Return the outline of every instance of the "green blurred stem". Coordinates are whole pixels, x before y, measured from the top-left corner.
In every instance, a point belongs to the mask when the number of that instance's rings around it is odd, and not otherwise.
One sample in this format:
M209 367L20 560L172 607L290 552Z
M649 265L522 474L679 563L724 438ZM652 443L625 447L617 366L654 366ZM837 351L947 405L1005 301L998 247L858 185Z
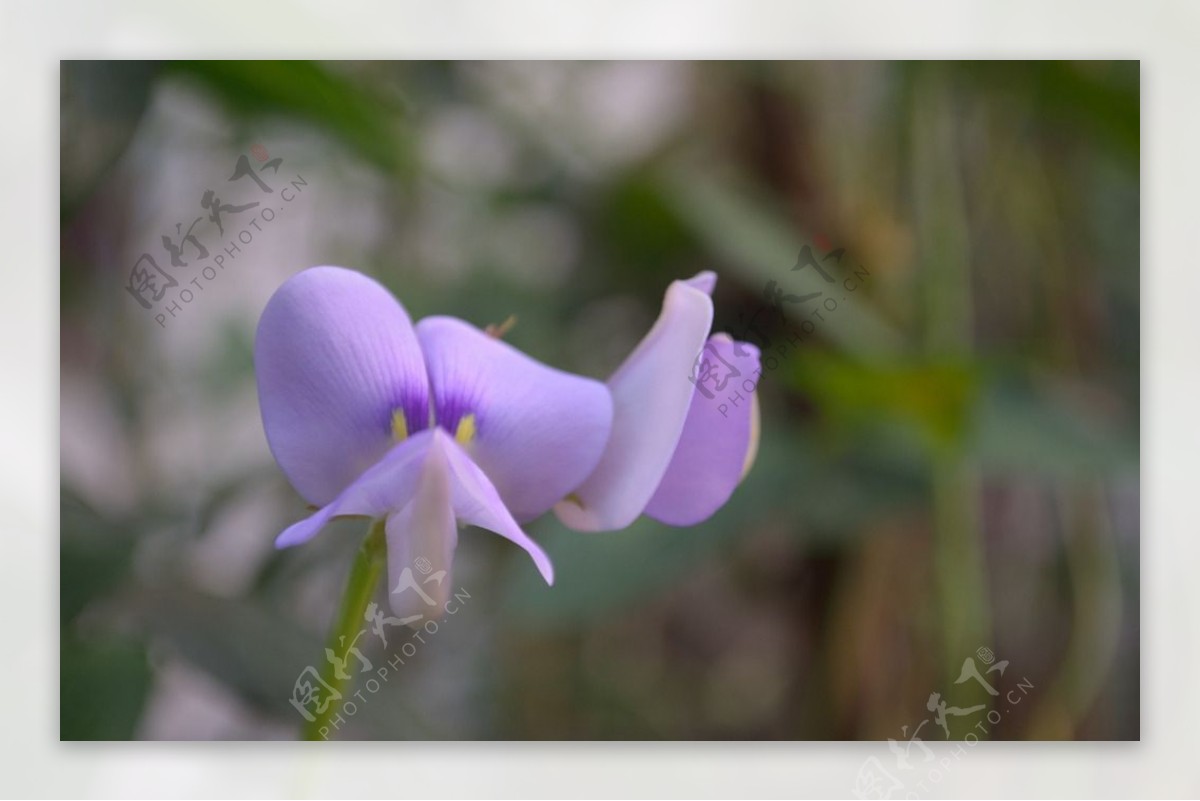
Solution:
M923 345L927 359L968 362L973 349L973 304L969 221L966 216L958 150L959 133L953 109L952 89L940 67L919 67L915 77L912 131L914 196L921 263L920 289L926 322ZM991 704L991 698L976 681L957 683L965 660L972 658L979 647L991 647L987 588L979 505L980 481L967 446L968 428L965 408L947 436L933 432L932 491L934 556L942 632L942 693L945 703L963 708ZM961 739L969 723L967 717L948 718L952 739Z
M366 609L374 593L384 568L386 549L385 543L384 520L380 519L372 522L368 533L358 550L349 575L339 611L328 639L328 648L337 655L343 651L342 642L352 642L362 626ZM327 739L320 734L323 728L328 730L329 722L339 705L331 701L322 714L318 712L312 721L306 724L302 733L305 740L316 740ZM327 684L343 696L348 682L336 676L330 659L325 661L322 677Z
M1104 485L1099 479L1089 479L1076 488L1062 489L1058 492L1066 561L1069 573L1073 604L1071 632L1059 671L1048 691L1044 693L1030 723L1029 735L1032 739L1077 740L1081 722L1091 710L1102 691L1118 653L1123 613L1123 604L1118 547L1109 516Z
M934 456L933 475L934 550L943 639L943 694L948 703L964 708L982 704L990 706L991 698L975 681L953 684L959 677L964 661L973 657L979 647L991 647L985 561L979 522L979 482L975 469L967 459L951 453L942 453ZM976 720L964 718L948 719L953 739L960 739ZM953 731L961 727L965 732Z

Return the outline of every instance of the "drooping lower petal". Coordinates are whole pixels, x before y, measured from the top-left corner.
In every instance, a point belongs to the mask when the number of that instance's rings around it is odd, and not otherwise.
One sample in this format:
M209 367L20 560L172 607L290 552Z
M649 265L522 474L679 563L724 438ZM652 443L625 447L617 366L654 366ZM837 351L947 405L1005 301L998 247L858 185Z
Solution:
M623 529L641 514L654 494L671 461L691 405L694 386L688 379L708 336L714 311L708 294L714 281L711 273L703 273L687 281L674 281L667 290L662 311L654 326L607 383L615 402L612 432L596 470L565 500L555 507L556 514L569 527L587 531Z
M553 569L547 554L520 529L487 476L443 429L437 428L425 430L397 445L341 493L333 502L285 530L276 540L276 547L290 547L310 540L335 516L387 517L386 529L389 552L389 568L402 572L407 561L419 569L415 560L424 557L433 574L448 567L458 536L446 528L445 489L448 484L451 519L493 531L525 549L547 582L553 584Z
M433 316L417 323L416 331L425 356L438 424L452 433L477 465L483 469L516 520L530 520L545 512L589 475L600 459L612 425L612 400L608 389L598 381L553 369L459 319Z
M412 499L402 510L388 516L385 525L387 548L389 598L391 609L400 619L418 622L423 619L441 617L451 591L451 567L458 536L452 500L452 480L444 448L432 441L426 452Z
M523 548L531 557L547 584L553 585L554 580L553 567L548 557L541 547L524 533L502 500L497 490L482 469L476 465L463 449L443 432L439 431L440 444L444 449L452 478L452 501L456 518L460 521L495 532Z
M417 488L420 472L435 431L425 430L396 445L378 462L353 481L334 499L309 517L290 526L276 538L275 546L281 548L302 544L312 538L332 519L339 516L360 516L379 518L404 508L411 500Z
M760 356L757 348L747 343L736 343L726 334L717 334L710 338L702 356L706 371L712 371L712 378L697 385L681 436L667 471L645 510L645 514L669 525L685 526L703 522L725 504L748 468L757 440L757 396L753 389L760 376Z
M258 327L255 344L255 369L264 428L272 453L297 491L313 504L326 505L362 473L381 458L393 443L394 422L399 420L409 435L428 426L428 390L424 363L410 319L402 307L384 287L365 275L338 267L315 267L298 273L283 284L268 301Z

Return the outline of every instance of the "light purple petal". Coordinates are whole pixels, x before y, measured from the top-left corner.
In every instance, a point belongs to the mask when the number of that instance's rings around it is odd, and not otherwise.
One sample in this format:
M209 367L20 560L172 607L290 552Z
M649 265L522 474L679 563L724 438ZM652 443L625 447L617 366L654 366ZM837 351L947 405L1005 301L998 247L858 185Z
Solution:
M550 560L540 546L525 534L502 501L497 490L488 477L454 441L439 429L436 433L438 445L444 449L452 478L452 500L455 516L459 521L490 530L510 540L528 552L547 584L553 584L554 572Z
M403 571L404 561L425 557L436 570L449 570L449 562L458 538L446 531L440 503L443 476L448 477L450 502L455 520L495 532L526 550L547 582L553 584L553 568L547 555L517 524L487 476L441 428L425 430L397 445L324 508L287 528L275 541L279 549L300 544L314 537L334 516L388 517L387 528L390 570ZM432 532L414 527L426 524L434 525Z
M429 443L413 496L403 509L389 516L386 521L389 599L391 608L398 617L418 622L422 619L440 617L450 596L452 583L450 577L453 556L458 537L452 501L452 480L445 451L438 437Z
M708 336L714 311L708 293L714 281L702 273L689 281L674 281L666 292L662 311L655 325L608 382L614 403L614 420L608 444L595 471L565 500L555 507L556 513L566 525L584 531L612 530L627 527L645 509L669 466L690 408L694 387L688 378Z
M438 425L454 435L462 424L474 429L473 437L462 445L473 461L484 470L516 520L529 520L541 515L581 483L598 464L612 425L612 400L608 389L599 382L548 367L516 349L461 320L449 317L430 317L419 322L415 328L425 356Z
M717 280L717 276L715 272L711 271L703 271L684 282L710 296L711 296Z
M290 526L276 538L275 546L281 548L301 544L312 538L332 519L339 516L362 516L377 518L402 509L409 503L416 491L422 466L434 434L430 429L415 435L396 445L377 463L367 470L347 487L331 502L309 517Z
M314 505L326 505L365 470L378 461L393 444L393 413L402 409L409 435L428 427L428 394L425 368L412 324L403 308L385 288L365 275L338 267L315 267L294 275L275 292L263 311L255 340L255 367L264 428L273 455L297 491Z
M710 338L703 354L720 372L694 393L681 437L666 473L644 513L668 525L684 526L696 524L708 518L726 502L740 481L751 458L751 449L756 440L754 417L757 411L754 387L760 376L759 349L747 343L737 344L726 334L717 334Z

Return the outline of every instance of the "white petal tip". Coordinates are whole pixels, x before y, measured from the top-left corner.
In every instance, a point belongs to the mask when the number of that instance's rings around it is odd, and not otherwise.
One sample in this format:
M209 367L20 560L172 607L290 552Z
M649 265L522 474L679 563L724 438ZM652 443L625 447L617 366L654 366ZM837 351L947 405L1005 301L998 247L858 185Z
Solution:
M716 273L712 271L702 271L691 278L684 281L688 285L703 292L707 295L711 295L714 289L717 278Z

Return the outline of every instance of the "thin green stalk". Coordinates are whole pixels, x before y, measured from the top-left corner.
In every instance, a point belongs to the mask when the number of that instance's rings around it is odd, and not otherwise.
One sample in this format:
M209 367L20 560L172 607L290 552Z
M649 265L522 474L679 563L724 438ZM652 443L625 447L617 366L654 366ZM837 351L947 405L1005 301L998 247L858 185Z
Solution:
M352 642L362 626L366 609L374 593L385 564L385 536L383 519L372 522L368 533L358 550L349 575L339 611L328 639L328 648L336 654L342 654L343 643ZM305 725L302 734L304 740L315 740L326 739L322 734L322 729L328 730L329 722L338 707L331 701L323 712L317 712L313 720ZM332 662L326 660L322 677L329 686L344 696L348 681L336 677Z
M1122 593L1118 547L1107 508L1104 484L1100 480L1090 479L1077 488L1059 490L1059 507L1062 518L1062 532L1072 595L1073 624L1059 672L1036 708L1029 727L1030 737L1041 740L1066 740L1079 738L1079 727L1101 694L1118 652L1123 613Z
M966 363L972 356L973 301L971 282L969 224L965 214L957 147L957 134L950 89L939 66L924 67L917 79L913 118L914 194L922 264L920 287L925 315L924 349L927 359ZM977 682L958 683L964 660L971 658L979 647L991 647L986 573L979 508L979 483L977 469L965 446L966 429L960 423L949 437L938 437L933 447L932 482L933 542L942 638L942 702L963 709L990 706L991 698ZM962 739L968 722L966 715L947 719L951 739Z

